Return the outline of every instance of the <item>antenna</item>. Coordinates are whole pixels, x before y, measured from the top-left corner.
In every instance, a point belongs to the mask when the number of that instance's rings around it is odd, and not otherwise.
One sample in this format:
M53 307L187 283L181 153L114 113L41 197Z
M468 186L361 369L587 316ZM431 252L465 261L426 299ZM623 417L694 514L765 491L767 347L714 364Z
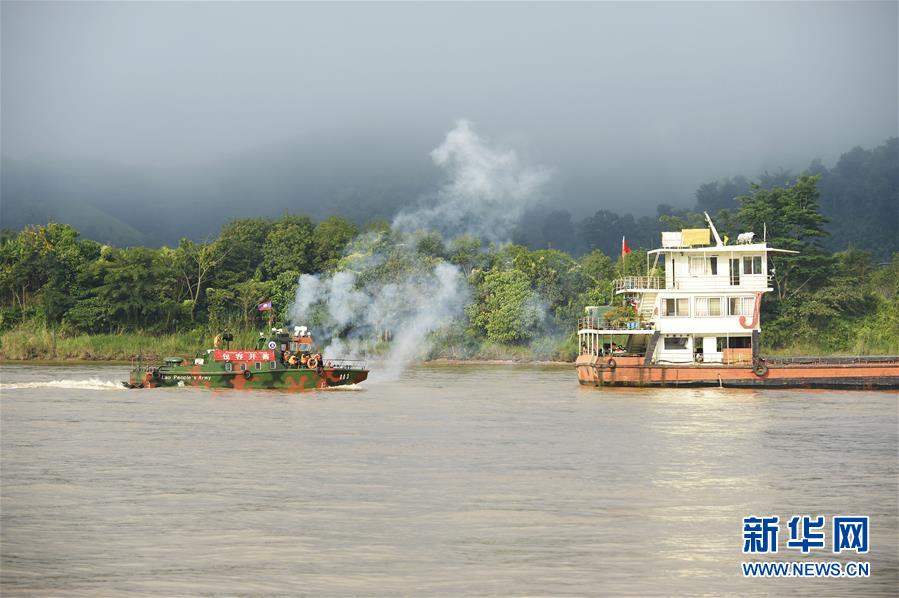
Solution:
M714 237L716 241L716 245L719 247L723 246L723 243L709 215L707 212L703 212L704 215L709 225Z
M763 222L763 242L767 243L766 242L767 238L767 229L766 224L767 223Z

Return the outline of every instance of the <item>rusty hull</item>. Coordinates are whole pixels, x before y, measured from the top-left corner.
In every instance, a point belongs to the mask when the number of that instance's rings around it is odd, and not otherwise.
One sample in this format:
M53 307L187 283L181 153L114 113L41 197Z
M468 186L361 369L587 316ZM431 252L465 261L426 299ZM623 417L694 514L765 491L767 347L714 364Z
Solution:
M654 387L689 387L702 386L758 388L763 387L790 388L871 389L899 389L899 359L865 362L851 362L829 361L825 356L812 363L767 363L767 370L762 374L757 373L751 365L698 364L644 365L644 357L614 357L611 365L608 358L581 354L575 362L579 381L583 385L604 386Z

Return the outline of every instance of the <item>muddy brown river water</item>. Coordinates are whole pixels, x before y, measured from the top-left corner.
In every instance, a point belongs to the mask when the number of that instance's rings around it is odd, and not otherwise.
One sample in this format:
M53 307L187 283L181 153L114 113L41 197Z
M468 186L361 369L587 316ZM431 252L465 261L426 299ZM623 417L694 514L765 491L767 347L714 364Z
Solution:
M899 422L899 393L704 389L615 390L579 387L572 367L496 366L440 366L411 368L395 381L370 380L357 388L301 394L174 389L124 390L116 385L127 373L121 366L44 367L0 365L2 595L398 595L659 595L708 594L894 595L899 587ZM861 557L818 550L807 556L785 546L785 524L779 554L754 561L868 561L872 572L867 579L747 579L742 576L742 517L771 514L780 516L857 514L870 516L870 553Z

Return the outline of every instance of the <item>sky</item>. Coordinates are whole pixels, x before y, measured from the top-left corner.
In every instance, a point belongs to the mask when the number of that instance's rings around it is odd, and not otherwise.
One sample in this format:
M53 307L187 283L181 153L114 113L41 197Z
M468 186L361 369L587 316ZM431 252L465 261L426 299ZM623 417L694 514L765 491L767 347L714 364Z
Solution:
M830 165L853 146L873 147L898 134L897 2L431 3L100 2L2 2L2 151L5 199L34 183L58 201L91 201L99 207L149 201L133 187L151 189L157 202L197 200L228 207L223 213L303 211L309 204L326 213L330 197L341 197L333 209L344 209L363 194L407 199L426 191L441 174L430 155L462 118L495 147L513 151L522 164L551 173L544 201L582 216L600 209L650 214L658 203L689 206L700 183L738 174L753 175L782 168L800 170L816 157Z

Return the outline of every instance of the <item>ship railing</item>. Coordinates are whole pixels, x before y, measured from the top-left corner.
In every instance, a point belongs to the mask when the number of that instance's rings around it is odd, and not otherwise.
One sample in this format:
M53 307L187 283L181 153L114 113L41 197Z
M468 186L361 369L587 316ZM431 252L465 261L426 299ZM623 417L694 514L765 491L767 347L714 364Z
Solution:
M665 283L664 278L659 276L626 276L614 280L615 293L632 290L653 289L665 289Z
M367 360L335 358L326 358L324 358L324 367L338 369L363 370L367 369Z
M832 365L855 364L886 364L899 363L899 355L874 355L870 356L764 356L763 358L768 364L785 365Z
M645 357L645 351L630 352L626 351L611 351L603 349L595 349L592 351L582 348L581 348L578 355L587 355L606 358L631 357Z
M643 322L639 321L615 322L609 322L601 318L587 317L582 317L578 319L578 330L585 330L589 329L596 330L619 330L623 331L632 330L653 330L653 323L648 321Z

